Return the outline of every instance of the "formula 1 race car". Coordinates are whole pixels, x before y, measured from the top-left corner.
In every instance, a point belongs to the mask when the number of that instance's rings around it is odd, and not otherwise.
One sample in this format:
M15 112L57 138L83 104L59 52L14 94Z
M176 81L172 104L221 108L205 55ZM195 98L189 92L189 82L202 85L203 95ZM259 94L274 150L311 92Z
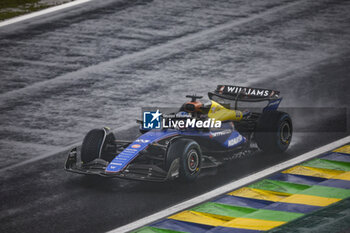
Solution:
M163 127L152 125L154 121L160 119L159 111L151 113L153 117L147 125L144 117L143 121L139 121L141 135L133 141L116 140L114 134L109 128L93 129L84 138L80 151L76 148L71 149L65 164L65 169L70 172L138 180L157 181L162 181L180 178L186 181L191 181L197 178L202 169L216 167L240 153L244 153L253 149L276 153L283 153L290 144L292 137L292 120L288 114L277 110L282 99L277 91L264 89L224 85L219 85L215 91L207 93L210 99L207 105L198 100L203 97L192 95L188 96L191 100L182 105L179 111L175 113L175 119L163 119ZM261 102L266 100L268 104L259 112L254 112L247 110L242 111L237 109L238 102ZM189 124L179 124L180 120ZM204 127L206 121L210 122Z

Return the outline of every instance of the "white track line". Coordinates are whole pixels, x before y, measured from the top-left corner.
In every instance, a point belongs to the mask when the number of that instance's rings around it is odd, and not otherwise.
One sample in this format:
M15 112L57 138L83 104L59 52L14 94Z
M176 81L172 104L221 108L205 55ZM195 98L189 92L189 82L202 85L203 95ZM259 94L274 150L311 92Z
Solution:
M64 9L75 6L92 1L93 0L75 0L75 1L52 7L50 7L46 9L31 13L20 16L7 20L0 22L0 27L8 26L9 25L26 20L36 17L44 15L58 11Z
M287 168L315 157L321 154L336 148L350 142L350 136L341 139L306 153L282 163L278 164L274 166L241 179L230 183L208 192L184 202L178 204L156 213L131 223L115 229L108 232L111 233L115 233L128 232L136 229L151 223L162 218L169 216L178 212L196 205L220 195L227 193L233 190L279 171Z
M33 158L11 165L4 167L0 169L0 173L10 170L12 170L21 166L29 164L46 158L51 157L59 153L63 153L62 152L71 150L72 148L80 146L82 142L77 142L75 143L65 147L54 150L50 153L45 154L37 156Z

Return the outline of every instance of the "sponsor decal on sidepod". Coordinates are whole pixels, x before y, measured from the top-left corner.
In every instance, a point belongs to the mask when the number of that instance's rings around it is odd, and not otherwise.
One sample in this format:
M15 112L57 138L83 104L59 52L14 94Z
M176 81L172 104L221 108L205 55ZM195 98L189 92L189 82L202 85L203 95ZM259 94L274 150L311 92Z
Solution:
M210 134L210 138L215 137L223 136L229 134L230 134L233 132L229 129L227 130L216 132L211 132Z
M242 135L239 135L238 137L231 139L228 141L228 146L230 147L235 145L241 142L243 139Z

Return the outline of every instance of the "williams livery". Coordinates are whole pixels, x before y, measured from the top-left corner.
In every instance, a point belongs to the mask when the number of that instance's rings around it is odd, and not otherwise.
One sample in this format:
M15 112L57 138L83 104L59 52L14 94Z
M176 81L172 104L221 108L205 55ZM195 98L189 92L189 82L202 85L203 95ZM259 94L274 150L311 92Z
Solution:
M116 177L129 179L155 181L163 181L178 178L187 181L196 180L202 169L216 167L228 160L250 151L258 149L269 152L281 153L287 149L291 141L292 135L292 121L288 114L277 110L282 99L277 91L264 89L224 85L219 85L215 91L207 93L210 100L206 103L200 102L201 96L190 95L186 96L191 99L182 105L178 111L167 116L159 112L146 112L142 121L137 121L140 125L141 135L133 141L116 140L114 134L109 128L93 129L84 138L81 149L73 148L70 152L65 164L65 169L71 172L109 177ZM238 110L238 102L268 102L260 111ZM160 127L162 121L164 125Z

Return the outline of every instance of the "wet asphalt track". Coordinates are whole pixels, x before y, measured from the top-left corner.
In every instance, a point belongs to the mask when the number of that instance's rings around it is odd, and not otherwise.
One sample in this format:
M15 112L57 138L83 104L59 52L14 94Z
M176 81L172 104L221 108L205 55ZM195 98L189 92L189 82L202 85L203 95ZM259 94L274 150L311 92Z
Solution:
M350 3L346 1L277 1L111 1L95 2L51 16L0 29L0 168L40 155L50 153L80 140L89 129L106 125L116 129L120 137L133 138L138 133L132 120L139 117L141 106L178 106L185 101L184 95L190 93L204 94L219 84L237 84L279 89L284 97L282 107L349 107L350 89ZM292 112L295 126L298 130L293 139L292 145L287 155L270 155L258 153L232 162L223 167L205 172L196 183L190 185L173 182L158 184L119 180L91 179L77 175L65 173L62 168L66 153L62 152L43 160L0 173L0 232L102 232L120 226L229 182L235 180L349 134L342 112L328 110L310 117L310 111L298 110Z

